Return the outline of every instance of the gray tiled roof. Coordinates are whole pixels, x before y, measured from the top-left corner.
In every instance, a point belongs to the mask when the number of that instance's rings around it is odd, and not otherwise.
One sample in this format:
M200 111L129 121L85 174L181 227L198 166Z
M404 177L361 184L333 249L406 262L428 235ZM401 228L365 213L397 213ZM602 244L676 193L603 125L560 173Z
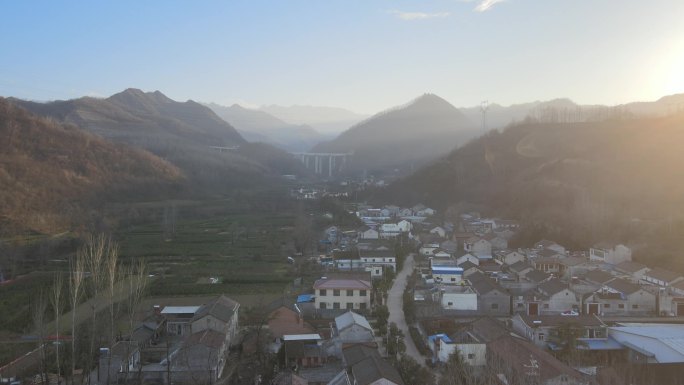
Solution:
M623 279L617 278L607 283L606 286L619 292L628 295L638 291L642 288L638 285Z
M562 291L563 290L568 288L568 285L560 280L555 278L541 283L538 287L540 291L548 295L553 295Z
M386 379L398 385L405 385L398 372L390 363L375 356L370 356L365 359L352 366L351 370L356 382L355 383L359 385L369 385L381 379Z
M604 284L614 278L611 274L599 269L589 271L584 275L584 279L598 284Z
M224 322L228 322L240 305L235 301L223 295L221 295L199 309L192 320L200 319L207 315L211 315Z

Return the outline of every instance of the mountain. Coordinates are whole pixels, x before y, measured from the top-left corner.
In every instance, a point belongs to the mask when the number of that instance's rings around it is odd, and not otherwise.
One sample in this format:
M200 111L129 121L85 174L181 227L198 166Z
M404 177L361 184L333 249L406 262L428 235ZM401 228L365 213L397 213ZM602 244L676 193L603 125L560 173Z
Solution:
M568 122L601 121L611 117L618 117L618 115L639 117L654 117L665 116L684 109L684 94L675 94L677 95L666 96L656 101L646 102L636 102L613 106L601 105L581 105L565 98L504 106L494 103L488 105L486 116L488 129L503 128L510 124L523 121L529 117L548 121L552 120ZM460 109L468 118L481 124L482 118L482 106L475 106Z
M39 115L52 117L64 122L84 127L102 136L147 147L154 147L160 143L182 141L201 145L230 146L243 144L245 141L234 128L217 116L208 108L192 101L182 102L173 101L158 91L146 93L138 89L130 88L105 99L86 97L70 100L41 103L12 99L13 102Z
M0 143L0 226L8 234L30 231L49 233L70 230L74 224L85 225L88 221L87 210L99 207L103 202L130 199L149 199L174 189L185 180L179 169L146 151L111 142L93 134L87 133L76 127L37 117L0 97L0 137L4 138Z
M332 107L310 106L294 105L289 107L274 105L260 107L260 110L269 114L290 124L299 125L308 125L324 135L336 135L368 117L367 115L359 114L342 108Z
M321 143L313 148L312 152L331 152L342 153L353 152L354 156L346 167L349 172L354 173L365 171L375 174L384 174L397 169L405 173L414 167L422 165L445 154L476 134L476 125L472 122L456 108L440 97L430 94L426 94L405 105L377 114L342 133L332 141Z
M307 125L295 125L287 123L263 111L244 108L236 104L228 107L212 103L206 105L213 111L224 120L237 128L241 135L249 142L261 142L268 143L288 151L299 152L306 151L322 140L326 137Z
M283 167L276 169L262 163L247 152L236 152L235 149L248 144L236 130L207 107L193 101L175 102L158 91L146 92L131 88L105 99L86 97L72 100L41 103L12 99L11 101L40 116L53 118L60 122L74 124L88 131L106 138L133 145L150 151L182 169L189 179L189 187L195 190L215 192L236 188L248 188L257 184L272 183L271 177L285 174L302 174L304 169L291 156L271 146L262 147L261 152L272 151L272 156L281 159L280 165L292 166L283 173Z
M563 123L543 123L530 119L501 131L493 131L459 148L434 163L395 183L381 193L383 200L412 204L419 202L445 209L452 207L478 207L492 215L521 219L530 229L542 229L557 241L580 247L587 247L594 242L607 240L632 241L640 234L648 232L646 222L684 221L684 156L680 148L684 140L684 112L666 117L611 119L599 122Z

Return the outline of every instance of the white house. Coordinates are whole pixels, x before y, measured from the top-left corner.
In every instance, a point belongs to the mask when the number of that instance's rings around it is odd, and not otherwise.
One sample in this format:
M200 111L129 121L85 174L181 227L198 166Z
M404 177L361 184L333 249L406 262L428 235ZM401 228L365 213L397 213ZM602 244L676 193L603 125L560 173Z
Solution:
M420 246L419 250L419 254L425 256L431 256L433 255L435 251L440 249L440 245L437 243L427 243Z
M354 343L374 342L374 334L373 329L365 317L352 311L348 311L335 318L335 323L334 336L338 338L343 344Z
M590 249L590 260L615 265L619 264L626 261L631 261L632 252L630 248L621 244L613 245L605 243L599 243Z
M480 262L480 259L474 255L470 253L466 253L460 257L455 260L457 265L460 265L465 262L468 261L472 262L474 264L479 266Z
M240 304L223 295L221 295L201 307L192 319L191 328L193 334L208 330L212 330L221 333L225 336L225 346L231 346L238 331L239 310Z
M364 226L358 230L358 238L361 239L367 240L368 239L379 239L379 232L376 230L367 226Z
M434 234L440 236L438 237L445 238L446 236L446 230L440 226L436 226L429 231L430 234Z
M477 294L468 286L460 286L444 286L440 287L441 298L440 300L442 308L446 310L477 310L478 308Z
M509 266L521 261L525 261L526 256L517 251L502 250L494 254L496 259L500 262Z
M459 284L463 279L463 268L456 266L453 264L435 264L433 263L431 267L431 273L435 281L436 282L446 284Z
M405 219L398 222L397 225L399 227L400 231L404 233L408 233L412 230L413 226L411 222Z
M464 250L476 256L481 259L492 259L492 246L490 242L485 239L478 237L471 237L464 242Z
M462 362L466 363L471 366L481 367L486 365L486 343L477 339L474 335L467 331L461 331L450 337L443 333L433 335L428 337L428 343L429 347L433 352L433 362L440 362L444 363L448 362L452 354L458 354L462 357Z
M380 227L380 237L384 239L395 238L401 234L401 229L397 224L393 223L385 223L387 224L382 224Z
M315 309L349 309L347 310L357 309L361 310L370 309L371 300L370 295L372 288L370 281L358 279L321 278L315 282L313 286L316 295L315 300Z

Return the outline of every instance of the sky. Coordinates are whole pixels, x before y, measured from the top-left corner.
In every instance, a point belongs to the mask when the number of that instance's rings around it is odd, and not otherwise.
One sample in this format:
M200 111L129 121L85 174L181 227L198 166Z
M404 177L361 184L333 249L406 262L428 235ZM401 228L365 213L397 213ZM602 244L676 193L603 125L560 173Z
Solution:
M566 97L583 104L616 104L657 99L668 94L684 92L684 0L291 0L159 1L0 1L0 95L36 100L69 99L87 95L105 97L130 87L151 91L159 90L175 100L193 100L228 105L237 103L250 107L268 104L334 106L369 114L405 103L425 93L435 93L458 107L474 106L485 100L505 105Z

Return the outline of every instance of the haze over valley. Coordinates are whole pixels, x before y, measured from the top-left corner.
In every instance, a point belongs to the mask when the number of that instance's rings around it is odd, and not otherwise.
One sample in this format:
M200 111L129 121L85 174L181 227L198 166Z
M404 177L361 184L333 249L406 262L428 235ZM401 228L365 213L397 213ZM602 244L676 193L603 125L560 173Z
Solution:
M591 1L457 0L287 1L39 2L1 2L0 119L0 384L15 385L314 385L681 385L684 363L684 2L673 0L603 2Z

